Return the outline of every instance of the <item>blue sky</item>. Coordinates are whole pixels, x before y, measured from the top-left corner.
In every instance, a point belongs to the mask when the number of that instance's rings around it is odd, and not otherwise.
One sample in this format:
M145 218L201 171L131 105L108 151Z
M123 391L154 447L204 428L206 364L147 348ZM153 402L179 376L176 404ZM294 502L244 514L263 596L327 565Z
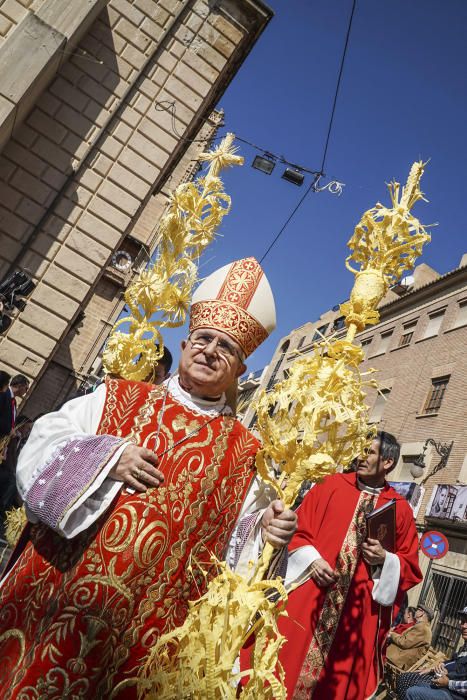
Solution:
M393 178L404 181L413 160L431 158L422 182L429 204L419 203L414 211L424 223L438 223L421 260L443 273L457 266L463 252L467 252L465 178L467 118L467 1L461 0L358 0L325 171L346 184L341 198L325 192L310 194L290 225L263 263L276 299L278 323L276 331L249 359L249 369L255 370L268 363L280 338L346 298L354 279L345 269L346 243L362 213L380 200L389 201L385 183ZM226 116L226 129L310 169L319 169L352 0L271 0L274 17L219 103ZM280 165L269 177L249 167L256 152L240 143L246 165L224 173L225 188L232 198L232 211L224 220L220 238L207 250L201 261L200 274L204 276L230 261L251 255L260 258L302 195L309 179L301 189L281 179ZM165 332L165 341L177 357L183 328Z

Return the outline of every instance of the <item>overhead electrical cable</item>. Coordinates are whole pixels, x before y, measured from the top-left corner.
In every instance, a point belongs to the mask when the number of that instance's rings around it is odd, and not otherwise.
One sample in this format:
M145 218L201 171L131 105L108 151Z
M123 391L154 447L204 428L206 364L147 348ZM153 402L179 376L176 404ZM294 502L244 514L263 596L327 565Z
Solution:
M281 236L311 191L319 191L318 183L321 178L325 176L325 167L330 139L332 131L337 102L345 63L356 5L357 0L353 0L346 35L334 97L323 153L320 171L315 176L312 182L293 210L280 230L276 235L263 255L259 262L262 263Z

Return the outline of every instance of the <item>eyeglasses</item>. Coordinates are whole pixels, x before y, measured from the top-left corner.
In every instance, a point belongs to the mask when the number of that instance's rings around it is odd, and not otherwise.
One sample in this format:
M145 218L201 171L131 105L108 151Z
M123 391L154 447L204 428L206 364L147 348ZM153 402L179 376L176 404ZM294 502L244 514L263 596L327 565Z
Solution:
M215 342L215 349L219 354L222 357L229 361L237 357L241 363L243 363L243 359L237 349L227 341L207 332L206 332L195 335L195 337L189 336L189 339L193 347L203 349Z

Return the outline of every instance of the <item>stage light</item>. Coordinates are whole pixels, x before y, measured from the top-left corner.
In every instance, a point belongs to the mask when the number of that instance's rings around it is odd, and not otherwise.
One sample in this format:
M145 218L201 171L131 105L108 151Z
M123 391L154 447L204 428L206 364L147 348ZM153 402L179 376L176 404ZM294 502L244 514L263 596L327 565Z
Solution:
M304 174L300 171L296 169L292 168L286 168L283 174L282 173L282 178L298 186L302 185L304 181Z
M255 156L254 161L253 159L252 167L259 170L265 174L270 175L274 169L275 165L275 159L271 156L266 153L264 154Z

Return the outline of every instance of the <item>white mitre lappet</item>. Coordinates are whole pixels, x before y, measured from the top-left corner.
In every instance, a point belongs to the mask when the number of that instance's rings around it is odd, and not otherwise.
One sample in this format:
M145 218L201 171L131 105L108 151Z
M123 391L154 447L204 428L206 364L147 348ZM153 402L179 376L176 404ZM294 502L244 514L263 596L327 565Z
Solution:
M250 257L226 265L209 275L199 286L193 296L190 318L190 333L201 328L209 328L222 331L238 343L247 357L261 344L276 327L276 316L274 298L268 281L261 267L254 257Z

